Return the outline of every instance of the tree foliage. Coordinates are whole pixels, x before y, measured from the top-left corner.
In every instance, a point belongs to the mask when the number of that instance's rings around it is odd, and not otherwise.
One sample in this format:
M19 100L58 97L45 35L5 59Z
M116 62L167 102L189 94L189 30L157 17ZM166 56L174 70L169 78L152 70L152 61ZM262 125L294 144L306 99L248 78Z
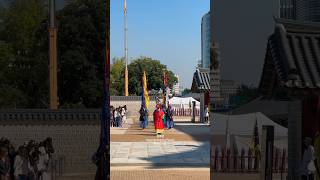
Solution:
M187 94L192 92L191 89L186 88L182 91L181 95L182 93L182 97L183 96Z
M49 58L48 54L49 46L48 29L49 25L48 20L48 1L36 0L8 0L7 6L0 9L0 108L48 108L49 82L48 72ZM65 7L57 12L57 38L58 83L58 93L60 108L97 108L102 106L103 73L105 58L105 48L106 31L109 27L110 19L106 17L104 6L105 1L93 0L70 0ZM148 81L148 89L161 89L163 82L163 71L168 68L157 60L146 57L141 57L136 59L128 66L129 70L129 91L130 95L136 95L140 94L140 83L143 70L146 70ZM115 58L114 63L112 65L110 79L111 84L110 95L123 95L124 89L124 63L123 58ZM169 77L169 85L172 86L176 79L171 71L168 71Z
M244 84L241 84L239 89L237 93L231 97L232 104L234 104L238 106L245 104L253 100L259 96L259 92L257 87L251 86L253 85L249 86Z
M133 95L140 95L142 91L141 89L141 85L143 73L145 70L147 77L147 81L148 89L153 89L158 90L162 88L163 86L163 73L167 71L168 77L168 83L170 88L172 88L173 84L178 81L177 80L172 71L168 70L166 65L161 64L159 60L155 60L149 57L140 57L134 60L128 65L129 77L129 93Z
M141 89L141 85L143 73L145 70L147 77L147 85L149 90L153 89L158 90L163 87L163 73L166 71L168 75L168 83L171 88L176 81L177 83L177 78L175 77L173 72L167 69L166 65L161 64L160 60L155 60L149 57L145 57L141 56L133 60L128 66L129 90L129 95L140 95L142 91ZM112 66L111 73L111 92L116 92L116 95L124 95L124 72L125 66L124 59L115 58Z
M78 105L82 104L86 107L100 107L102 103L102 90L103 68L103 62L101 50L98 48L99 44L99 37L102 33L102 31L99 32L99 2L96 0L75 0L69 2L62 10L58 12L59 21L58 44L59 78L58 77L59 97L59 102L66 107L70 107L70 104Z
M115 58L117 57L113 58L113 62L111 66L110 77L110 94L113 95L117 95L119 96L124 95L124 82L125 66L125 62L124 58Z
M8 8L1 8L0 19L1 23L0 36L0 53L1 69L0 100L1 98L0 107L47 107L47 57L46 53L41 52L41 48L43 44L43 38L39 38L40 31L42 22L46 19L46 5L43 1L35 0L12 0L8 2Z

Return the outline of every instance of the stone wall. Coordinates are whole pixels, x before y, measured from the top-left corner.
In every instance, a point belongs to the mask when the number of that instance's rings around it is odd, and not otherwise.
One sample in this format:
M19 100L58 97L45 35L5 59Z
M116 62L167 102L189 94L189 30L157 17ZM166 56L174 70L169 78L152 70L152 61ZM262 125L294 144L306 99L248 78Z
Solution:
M64 174L85 173L94 173L96 166L91 162L91 158L97 149L98 147L100 131L100 125L101 109L61 109L57 110L39 109L0 109L0 137L7 137L16 147L23 144L26 141L32 140L41 141L48 137L52 137L55 150L54 159L57 160L61 160L58 168L62 169ZM138 112L141 105L141 97L135 96L137 97L111 97L111 105L116 107L120 106L127 105L129 111L128 116L138 116ZM152 97L149 105L151 113L156 104L155 101Z
M111 101L110 103L112 106L117 107L127 105L127 107L128 111L127 116L139 116L139 112L141 105L141 101ZM155 101L150 101L149 104L149 110L151 113L155 109L156 103Z
M9 139L16 147L22 144L26 141L32 140L41 141L48 137L52 137L53 141L53 145L55 149L53 159L61 159L63 160L60 168L63 170L63 173L94 173L96 166L91 162L91 158L97 149L99 141L100 126L96 125L48 125L50 126L42 125L32 125L28 126L24 125L14 125L6 126L0 125L0 137L5 137Z
M55 111L45 110L0 110L0 137L7 137L16 147L23 144L26 141L32 140L41 141L48 137L52 137L55 150L55 152L53 156L55 160L60 160L58 169L62 169L62 173L66 174L83 173L94 173L96 166L91 162L91 158L96 151L98 147L100 131L100 111L96 110L59 110Z

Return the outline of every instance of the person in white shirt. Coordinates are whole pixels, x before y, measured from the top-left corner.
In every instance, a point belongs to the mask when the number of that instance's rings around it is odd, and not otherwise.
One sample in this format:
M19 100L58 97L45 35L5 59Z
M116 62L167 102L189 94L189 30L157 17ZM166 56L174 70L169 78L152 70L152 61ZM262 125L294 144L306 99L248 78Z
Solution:
M15 158L14 163L14 175L17 180L27 180L29 169L28 155L26 147L22 146L20 146L18 150L18 154Z
M38 175L38 179L41 180L49 180L51 179L48 171L49 163L49 156L46 152L45 148L42 146L40 147L39 148L40 153L39 156L39 161L37 163Z
M204 117L204 122L208 124L209 124L209 111L208 106L205 106Z
M314 148L312 145L312 140L310 137L306 137L303 142L304 142L304 149L302 161L301 168L301 176L302 180L314 180L314 176L316 172L316 168L314 163L315 159L315 155Z
M124 107L121 108L122 124L125 124L126 122L126 111Z

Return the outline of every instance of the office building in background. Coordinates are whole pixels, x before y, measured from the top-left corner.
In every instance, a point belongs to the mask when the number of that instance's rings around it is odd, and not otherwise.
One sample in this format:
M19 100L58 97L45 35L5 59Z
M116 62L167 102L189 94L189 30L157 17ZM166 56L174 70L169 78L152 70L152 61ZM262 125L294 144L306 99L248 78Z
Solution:
M202 68L210 68L210 51L211 35L210 31L211 29L210 16L210 12L208 12L202 17L201 24L201 62Z
M280 18L296 20L300 21L313 22L320 22L320 1L318 0L279 0L280 10Z

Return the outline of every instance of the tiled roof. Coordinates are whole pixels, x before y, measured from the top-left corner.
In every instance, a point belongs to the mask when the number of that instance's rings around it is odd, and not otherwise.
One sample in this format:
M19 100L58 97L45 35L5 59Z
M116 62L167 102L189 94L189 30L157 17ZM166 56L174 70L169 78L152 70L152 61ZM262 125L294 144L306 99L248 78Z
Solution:
M292 87L314 89L320 89L320 23L305 23L289 20L275 19L276 25L274 33L269 37L263 70L260 83L260 88L263 91L267 91L272 89L276 85L287 87ZM290 79L296 79L295 83L290 82Z
M193 83L195 83L196 88L199 90L210 90L210 69L206 69L205 68L201 69L197 69L195 73L194 74L193 79Z

